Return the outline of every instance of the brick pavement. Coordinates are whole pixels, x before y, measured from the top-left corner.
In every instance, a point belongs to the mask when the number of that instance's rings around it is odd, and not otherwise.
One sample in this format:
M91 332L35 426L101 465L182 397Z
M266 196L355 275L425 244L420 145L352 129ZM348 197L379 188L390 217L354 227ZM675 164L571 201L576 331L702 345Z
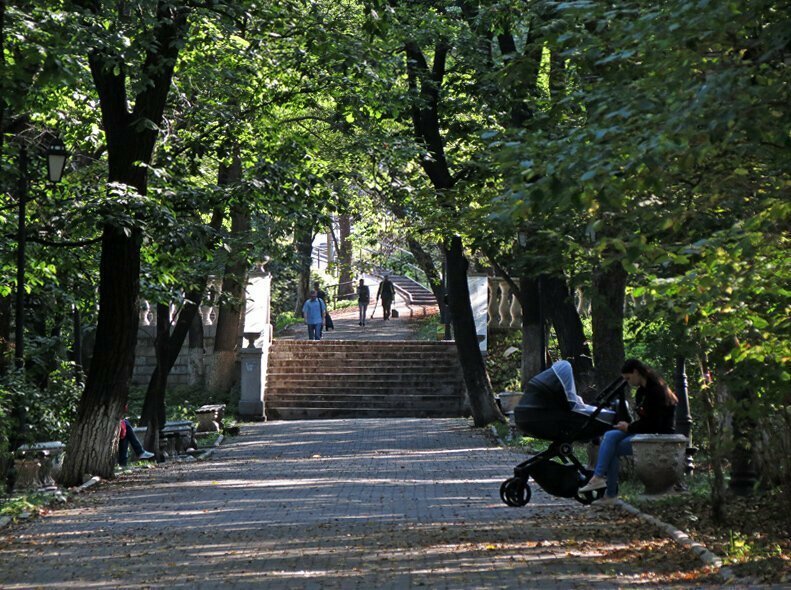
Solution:
M243 434L219 449L211 459L202 463L178 464L142 471L89 492L65 509L0 531L0 588L94 588L187 587L395 589L412 588L558 588L669 587L668 573L680 568L700 571L700 562L668 540L655 536L635 519L616 510L588 507L551 497L534 486L533 500L525 508L509 508L499 501L498 486L524 456L494 447L480 430L473 430L466 420L389 419L262 423L243 425Z

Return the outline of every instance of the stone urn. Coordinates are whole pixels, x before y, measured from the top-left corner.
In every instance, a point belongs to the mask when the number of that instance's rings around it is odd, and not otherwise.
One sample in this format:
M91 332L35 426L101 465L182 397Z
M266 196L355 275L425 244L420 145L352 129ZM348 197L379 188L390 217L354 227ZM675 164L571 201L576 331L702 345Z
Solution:
M685 436L677 434L639 434L633 436L631 440L634 460L634 472L645 487L646 494L662 494L673 488L681 479L686 463L686 449L689 443Z

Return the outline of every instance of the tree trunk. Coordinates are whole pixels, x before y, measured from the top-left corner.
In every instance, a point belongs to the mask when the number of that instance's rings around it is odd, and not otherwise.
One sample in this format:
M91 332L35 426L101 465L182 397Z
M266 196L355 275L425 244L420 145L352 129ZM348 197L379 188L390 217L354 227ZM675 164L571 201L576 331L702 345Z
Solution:
M353 255L351 237L351 221L350 216L346 214L339 215L339 234L338 263L340 270L337 300L348 299L355 297L355 290L352 263Z
M624 305L627 274L618 260L613 260L606 266L601 266L594 271L592 286L592 330L596 388L600 391L615 378L619 375L625 359L623 336Z
M530 379L539 373L544 365L545 352L545 344L542 332L545 328L542 321L539 306L540 302L539 295L539 280L528 276L523 276L519 278L522 313L522 362L521 366L522 380L522 392L526 391L526 386Z
M441 276L436 267L430 253L426 251L420 243L412 237L407 237L408 248L413 255L417 264L426 275L429 283L429 287L434 295L442 314L444 314L443 309L445 305L444 289Z
M708 435L712 476L710 489L712 514L716 521L723 522L725 518L725 475L723 467L725 460L725 451L724 430L720 413L726 405L727 393L722 382L712 383L708 363L705 356L699 356L699 361L703 385L701 389L701 397L704 423Z
M733 447L731 455L731 475L729 485L730 490L739 496L746 496L754 494L758 480L758 476L753 455L756 424L755 420L751 417L750 412L755 400L753 391L746 387L742 386L731 390L731 394L736 403L736 408L732 417L733 431Z
M552 322L558 341L562 358L570 361L574 369L574 376L578 391L582 397L587 399L591 396L585 394L595 386L592 354L584 332L582 321L567 285L565 277L544 275L542 279L541 299L546 318Z
M312 226L305 228L298 228L295 232L295 244L297 249L299 272L294 312L297 317L302 317L302 308L303 304L307 299L311 288L310 281L312 250L312 244L314 236Z
M226 265L222 285L222 301L218 314L214 348L207 377L207 389L212 392L228 392L236 381L236 353L241 341L241 335L245 297L245 290L248 265L246 258L240 247L236 247ZM250 230L250 212L237 203L231 207L231 231L232 241L237 242ZM229 185L241 180L241 161L237 151L230 166L221 169L218 185Z
M12 312L11 297L7 296L5 297L0 297L0 375L6 374L8 367L7 359L9 358L11 335L11 316Z
M141 240L139 231L131 229L128 236L121 228L106 225L103 232L100 268L99 311L93 357L85 388L79 405L77 418L70 435L63 467L60 473L60 482L67 486L80 485L88 474L110 479L114 477L114 467L117 461L118 437L121 417L127 400L129 380L132 372L138 324L137 296L139 291L140 250Z
M169 322L169 306L157 304L157 336L155 345L157 365L148 385L140 422L148 427L144 446L157 454L158 458L162 458L159 453L159 432L166 422L166 411L165 396L169 374L178 358L184 342L198 313L205 289L196 289L185 294L184 303L171 334ZM203 284L207 281L204 277Z
M505 422L505 418L496 404L492 388L481 353L473 316L467 279L468 262L464 256L462 242L460 236L454 236L446 249L449 296L449 306L452 317L456 345L468 395L475 425L482 426L494 421Z

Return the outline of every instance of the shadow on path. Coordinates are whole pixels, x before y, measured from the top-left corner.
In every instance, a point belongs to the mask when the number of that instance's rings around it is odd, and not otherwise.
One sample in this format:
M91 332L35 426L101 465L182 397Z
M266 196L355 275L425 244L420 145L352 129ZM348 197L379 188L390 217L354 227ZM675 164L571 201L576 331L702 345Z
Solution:
M404 419L276 422L243 425L243 432L205 463L175 464L140 472L86 494L66 509L2 531L0 546L0 588L262 587L273 588L525 588L702 587L702 569L694 557L635 519L620 512L586 507L552 498L536 488L530 505L520 509L506 507L498 497L499 484L523 456L491 446L487 438L463 419L430 420Z

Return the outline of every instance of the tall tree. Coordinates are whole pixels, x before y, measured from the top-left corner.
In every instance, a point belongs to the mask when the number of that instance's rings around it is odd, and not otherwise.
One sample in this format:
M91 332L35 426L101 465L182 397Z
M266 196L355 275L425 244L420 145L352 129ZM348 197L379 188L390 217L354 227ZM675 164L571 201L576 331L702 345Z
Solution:
M86 11L85 35L98 41L90 50L88 57L91 72L99 98L108 154L108 181L111 186L124 187L121 194L130 201L146 195L148 178L147 165L151 160L179 50L187 33L188 6L159 1L140 34L139 41L145 38L142 65L136 66L109 43L102 23L108 18L124 24L127 20L123 7L115 15L100 2L84 1L75 3ZM120 417L126 403L137 335L141 229L133 219L113 219L105 223L102 232L102 252L100 265L99 308L95 349L77 419L68 441L68 451L60 477L62 484L71 485L81 484L86 473L112 478L114 471ZM139 68L140 75L135 86L134 104L130 110L128 93L129 73Z

